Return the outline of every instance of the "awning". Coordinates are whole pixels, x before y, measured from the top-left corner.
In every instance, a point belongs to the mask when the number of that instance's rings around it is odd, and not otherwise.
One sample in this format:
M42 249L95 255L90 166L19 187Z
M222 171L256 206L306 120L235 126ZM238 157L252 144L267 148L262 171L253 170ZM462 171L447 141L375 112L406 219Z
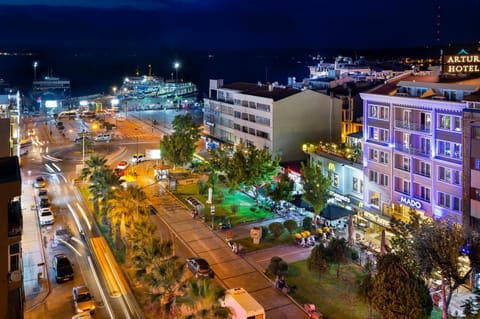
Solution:
M330 220L334 220L339 219L343 217L355 214L355 212L351 210L344 208L340 206L332 205L327 205L321 212L321 216L326 219Z

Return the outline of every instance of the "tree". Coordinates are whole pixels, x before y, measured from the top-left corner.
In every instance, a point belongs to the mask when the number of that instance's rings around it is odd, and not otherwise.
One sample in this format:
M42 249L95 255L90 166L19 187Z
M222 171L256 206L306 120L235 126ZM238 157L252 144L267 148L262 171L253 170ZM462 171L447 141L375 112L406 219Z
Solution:
M183 115L177 115L172 122L172 126L174 131L171 135L165 135L162 140L160 146L163 158L175 165L184 165L191 162L196 148L196 143L198 142L200 135L200 128L194 121L190 113L187 113Z
M340 276L341 265L347 262L347 254L349 251L347 241L343 238L339 239L334 237L329 243L325 251L328 261L337 264L337 273L336 275L338 279Z
M287 274L288 272L288 265L282 258L277 256L273 256L271 259L266 271L267 275L279 276L283 276Z
M313 165L305 165L303 162L301 165L301 170L303 182L304 193L302 197L308 203L313 207L314 213L316 215L320 214L321 210L325 207L328 199L330 198L329 191L331 185L331 181L326 177L322 174L321 166L317 164ZM317 226L315 221L315 227Z
M183 313L187 312L181 317L190 319L199 318L229 318L229 310L221 307L219 300L223 299L225 295L225 290L221 289L217 286L213 284L211 280L207 279L203 279L201 280L190 280L187 284L187 294L183 297L177 299L177 308L184 308L180 305L185 305L187 309L180 312Z
M325 272L328 268L327 259L325 249L323 245L316 245L312 250L307 260L307 266L310 271L316 272L320 275Z
M377 271L370 294L371 301L373 306L384 319L409 319L413 318L420 319L428 319L433 308L433 303L427 287L422 279L415 275L403 264L398 256L387 253L386 255L378 257L377 267Z
M276 182L267 183L265 186L266 194L270 199L274 201L275 204L282 200L289 201L293 199L292 192L294 188L294 184L292 180L290 180L287 174L280 174L280 181Z
M278 222L274 222L270 224L269 224L268 228L273 235L276 240L283 232L284 231L284 227L282 223Z
M289 220L284 221L283 225L287 230L290 233L288 234L292 234L298 227L298 225L296 221L291 219L287 219Z
M267 149L259 150L253 144L247 147L243 144L239 144L231 156L229 150L222 150L210 152L212 156L211 163L211 169L217 172L224 172L228 185L232 191L233 190L250 187L254 189L254 194L257 206L258 202L259 189L266 183L270 183L279 171L279 158L272 156Z

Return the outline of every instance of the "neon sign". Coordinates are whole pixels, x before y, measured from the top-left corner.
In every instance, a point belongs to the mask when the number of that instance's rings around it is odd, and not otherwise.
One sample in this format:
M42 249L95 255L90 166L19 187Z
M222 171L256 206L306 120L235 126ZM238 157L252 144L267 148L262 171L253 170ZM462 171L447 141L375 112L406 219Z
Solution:
M443 67L443 72L448 73L475 73L480 72L480 55L476 54L477 55L472 55L468 54L465 50L461 50L457 55L453 55L445 56Z
M422 208L422 206L421 202L415 200L404 196L401 196L400 199L400 203L404 204L413 208L420 209Z

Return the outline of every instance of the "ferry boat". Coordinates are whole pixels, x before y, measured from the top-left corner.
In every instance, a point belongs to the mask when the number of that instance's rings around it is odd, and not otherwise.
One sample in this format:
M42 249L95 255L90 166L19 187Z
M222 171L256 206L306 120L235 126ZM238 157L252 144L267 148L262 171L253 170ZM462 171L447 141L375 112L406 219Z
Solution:
M122 85L118 91L118 96L125 99L135 99L148 97L169 99L177 97L192 96L198 93L197 87L194 83L188 82L165 81L162 77L150 76L142 76L126 77L124 80Z

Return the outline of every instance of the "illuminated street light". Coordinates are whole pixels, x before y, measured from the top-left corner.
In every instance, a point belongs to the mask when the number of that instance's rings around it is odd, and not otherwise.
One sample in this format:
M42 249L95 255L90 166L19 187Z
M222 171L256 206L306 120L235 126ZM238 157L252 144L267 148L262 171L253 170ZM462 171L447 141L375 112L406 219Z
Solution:
M34 70L34 81L36 81L36 70L38 66L38 62L36 60L33 64Z
M117 88L118 87L114 86L112 87L113 95L115 95L116 94Z
M180 66L180 65L177 61L176 63L175 61L174 66L176 73L176 82L174 83L178 83L178 69Z

